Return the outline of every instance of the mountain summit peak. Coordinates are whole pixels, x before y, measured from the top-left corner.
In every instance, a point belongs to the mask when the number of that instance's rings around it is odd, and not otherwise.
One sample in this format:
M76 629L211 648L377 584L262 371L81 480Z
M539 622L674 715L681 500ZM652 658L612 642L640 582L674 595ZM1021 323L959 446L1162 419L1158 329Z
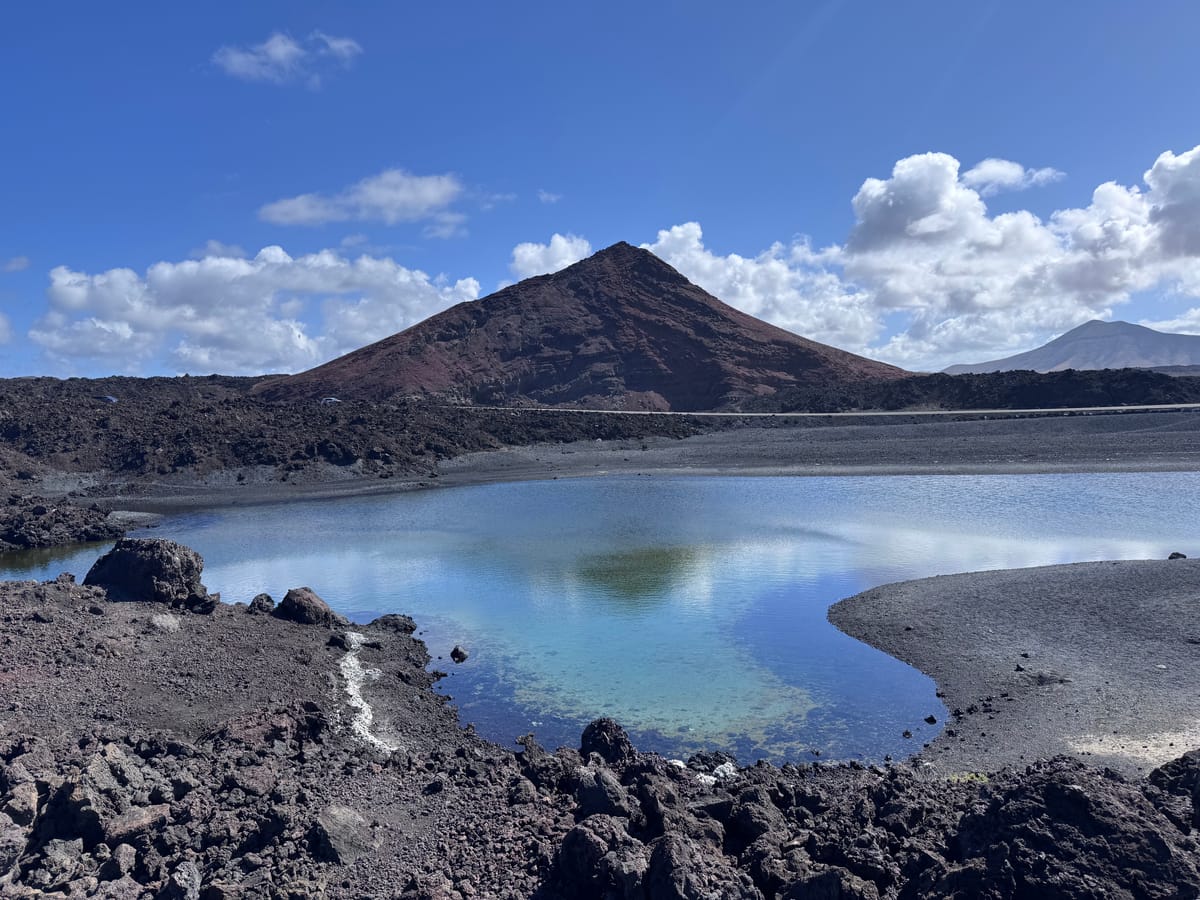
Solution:
M645 277L667 278L671 280L686 280L678 271L650 251L623 241L619 241L560 271L590 272L608 270L635 270Z
M1139 325L1123 321L1106 321L1094 319L1077 326L1036 349L1005 358L976 364L950 366L945 372L949 374L983 373L1018 370L1049 372L1070 369L1093 370L1103 369L1173 367L1200 365L1200 336L1161 332Z
M271 399L314 399L325 396L378 400L420 393L480 405L549 405L625 409L694 411L737 408L741 402L798 386L830 386L870 379L902 377L902 370L805 339L732 308L695 285L649 251L621 241L555 273L530 278L481 299L457 305L399 333L309 371L263 385L261 393Z

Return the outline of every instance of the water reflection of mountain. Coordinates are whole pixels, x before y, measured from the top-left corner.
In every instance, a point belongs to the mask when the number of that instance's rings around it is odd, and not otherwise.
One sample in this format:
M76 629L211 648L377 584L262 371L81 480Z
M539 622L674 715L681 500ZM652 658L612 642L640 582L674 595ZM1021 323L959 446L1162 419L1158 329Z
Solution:
M71 544L59 546L5 552L3 557L4 579L14 579L54 577L61 571L69 571L81 580L94 561L112 546L113 540L82 544Z
M634 608L650 603L670 602L674 592L691 577L695 570L702 550L696 547L642 547L598 554L580 555L568 575L599 591L603 597Z

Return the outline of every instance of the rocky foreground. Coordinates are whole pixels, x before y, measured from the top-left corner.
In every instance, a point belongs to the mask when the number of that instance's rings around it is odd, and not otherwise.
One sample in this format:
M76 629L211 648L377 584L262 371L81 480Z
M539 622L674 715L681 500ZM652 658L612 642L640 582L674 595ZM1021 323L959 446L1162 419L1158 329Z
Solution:
M1200 753L1190 753L1136 782L1062 757L995 774L939 778L908 766L738 766L718 755L701 755L685 763L637 752L616 723L600 720L584 731L580 747L547 752L529 738L516 754L460 729L453 710L432 688L429 657L408 618L389 615L365 625L346 623L308 589L289 590L279 604L264 594L233 605L207 593L200 580L201 559L189 549L163 541L124 541L84 579L0 584L0 895L132 898L329 897L587 897L636 898L1115 897L1194 898L1200 890Z

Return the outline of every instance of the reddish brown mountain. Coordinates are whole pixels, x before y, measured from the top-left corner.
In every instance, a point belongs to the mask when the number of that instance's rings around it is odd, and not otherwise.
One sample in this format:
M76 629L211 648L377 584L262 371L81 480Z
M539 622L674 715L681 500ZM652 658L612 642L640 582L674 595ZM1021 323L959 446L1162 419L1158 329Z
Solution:
M462 303L392 336L303 373L263 384L260 392L270 399L316 399L322 397L381 400L400 395L429 394L477 404L528 404L689 411L737 408L742 401L798 385L830 385L907 375L902 370L802 338L732 308L696 286L649 252L620 242L557 273L528 279L477 301Z

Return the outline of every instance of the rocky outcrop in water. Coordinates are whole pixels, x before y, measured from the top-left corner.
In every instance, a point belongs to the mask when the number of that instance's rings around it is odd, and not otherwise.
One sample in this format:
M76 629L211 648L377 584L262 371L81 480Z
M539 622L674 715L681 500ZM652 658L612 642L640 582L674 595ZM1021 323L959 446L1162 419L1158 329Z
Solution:
M96 505L81 506L57 501L52 501L29 495L12 493L8 495L0 510L0 552L50 547L64 544L115 539L124 535L124 528L110 518L107 511Z

